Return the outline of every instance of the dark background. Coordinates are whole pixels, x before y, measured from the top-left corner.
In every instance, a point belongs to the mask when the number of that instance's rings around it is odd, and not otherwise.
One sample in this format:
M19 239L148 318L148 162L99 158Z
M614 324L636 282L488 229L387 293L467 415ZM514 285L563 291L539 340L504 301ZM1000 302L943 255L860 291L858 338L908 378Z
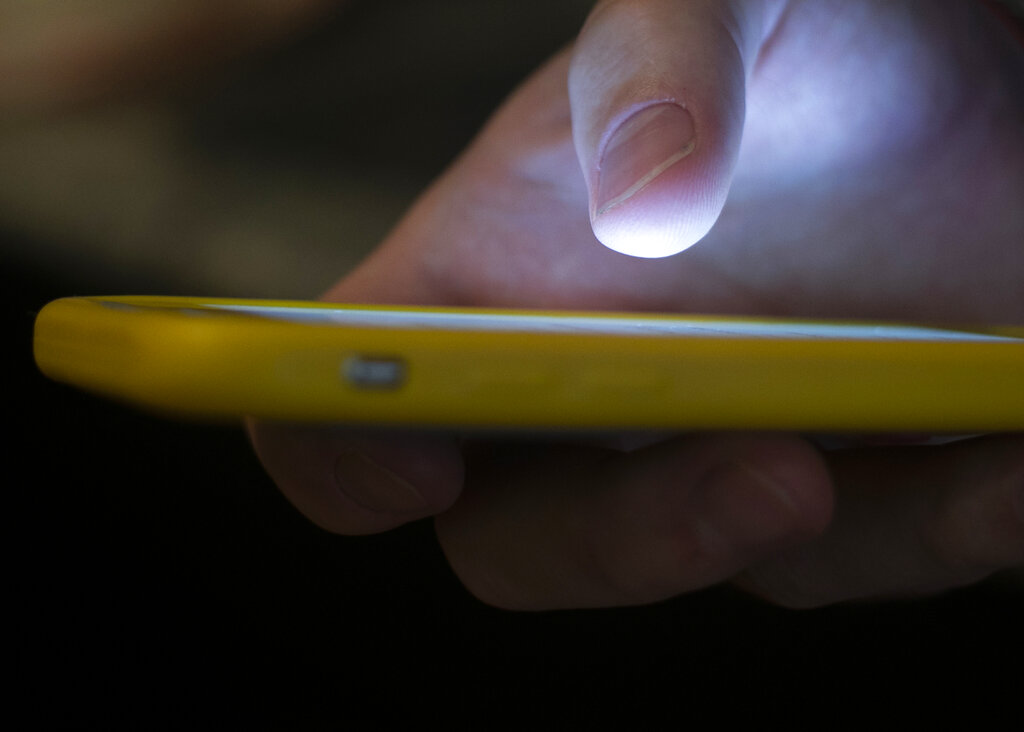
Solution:
M483 728L543 728L606 713L668 711L681 723L696 710L755 722L764 714L801 717L809 701L828 701L836 716L886 699L942 708L968 701L978 709L1011 708L1020 695L1024 599L1018 585L998 579L926 600L840 606L801 613L774 608L722 587L648 608L515 615L485 607L467 595L447 568L427 521L376 537L347 538L327 534L304 520L265 478L240 429L232 425L196 425L158 419L47 381L33 368L30 346L33 314L48 300L71 294L140 293L316 296L386 229L387 221L371 225L342 253L321 246L306 272L282 272L283 284L241 277L214 289L202 271L210 249L183 241L197 255L190 264L167 263L168 250L139 235L127 263L119 263L86 220L48 227L7 200L0 235L8 349L6 390L9 590L9 669L15 672L12 699L39 723L190 727L250 720L276 727L332 726L404 715ZM513 14L509 3L453 3L443 29L422 29L413 3L396 2L388 12L412 12L405 52L432 60L433 88L406 79L388 47L374 45L389 20L362 3L285 48L272 50L220 83L162 104L184 132L176 139L189 153L247 180L273 180L282 172L312 180L338 169L386 195L391 181L402 180L381 215L396 210L458 151L489 111L526 72L570 37L587 3L567 4L550 23L537 23L545 8ZM337 133L354 108L376 110L364 130L379 135L354 145ZM486 43L473 8L491 7L487 22L507 29L508 47ZM214 202L203 220L183 219L181 230L195 232L230 215L231 202ZM324 64L343 70L368 57L383 59L369 71L323 75ZM297 246L302 237L285 226L276 247ZM48 202L55 220L66 214L56 199ZM988 688L981 697L964 693L980 681ZM1018 684L1014 695L1002 696L1003 683ZM372 145L389 153L383 166Z

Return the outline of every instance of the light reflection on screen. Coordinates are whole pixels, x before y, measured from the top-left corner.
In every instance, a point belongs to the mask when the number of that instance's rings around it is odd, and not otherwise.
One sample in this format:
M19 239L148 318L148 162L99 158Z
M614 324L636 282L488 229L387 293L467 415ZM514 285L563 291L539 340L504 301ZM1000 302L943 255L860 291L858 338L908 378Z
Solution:
M1016 337L908 325L825 323L784 321L780 322L707 318L579 315L553 316L549 315L380 310L351 308L312 308L234 304L230 305L210 304L210 308L302 323L396 329L427 329L461 331L477 330L481 331L598 334L661 337L783 338L845 340L1000 342L1020 342Z

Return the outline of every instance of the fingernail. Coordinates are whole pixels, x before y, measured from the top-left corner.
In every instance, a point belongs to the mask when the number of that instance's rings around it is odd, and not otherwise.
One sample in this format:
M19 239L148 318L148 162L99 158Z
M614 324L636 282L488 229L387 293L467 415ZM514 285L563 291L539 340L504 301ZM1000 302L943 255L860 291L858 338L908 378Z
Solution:
M376 512L411 513L424 511L428 508L428 504L418 490L410 483L389 469L375 462L363 453L354 450L344 452L337 457L335 464L335 480L340 489L353 501L365 509Z
M662 103L644 109L627 119L612 135L604 151L599 165L595 212L595 218L627 201L676 163L689 155L695 149L693 118L685 108L673 103Z
M790 492L773 478L743 463L731 462L712 470L705 480L704 489L709 508L709 515L716 529L723 535L748 545L765 543L788 536L795 531L800 522L801 511Z

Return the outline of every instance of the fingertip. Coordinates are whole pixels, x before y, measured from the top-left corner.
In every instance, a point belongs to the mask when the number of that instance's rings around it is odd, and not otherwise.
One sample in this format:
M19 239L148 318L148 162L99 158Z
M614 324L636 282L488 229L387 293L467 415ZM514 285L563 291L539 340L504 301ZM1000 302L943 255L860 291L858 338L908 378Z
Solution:
M997 435L936 446L889 446L838 450L827 455L838 490L840 509L824 537L751 568L736 579L739 586L774 603L792 608L811 608L853 599L917 596L967 584L1002 569L1019 565L1024 558L1024 524L1012 506L1024 482L1024 453L1019 435Z
M487 463L473 471L476 482L454 509L437 518L438 537L451 565L470 592L489 605L518 610L633 605L657 601L734 577L741 569L820 533L830 522L832 506L831 483L819 453L797 437L781 435L716 435L681 437L621 454L603 449L564 448L511 470Z
M809 539L823 534L832 522L835 497L831 478L825 460L814 447L804 440L791 436L779 435L760 438L743 462L767 485L774 491L779 502L787 508L789 519L788 535L794 540Z
M832 483L824 462L815 449L796 436L755 434L751 435L710 435L694 439L686 438L655 447L635 461L631 470L635 484L664 485L660 492L651 494L651 509L675 517L664 526L667 566L661 573L671 583L689 575L689 588L724 578L742 566L821 534L831 523L833 507Z
M596 238L608 248L626 255L643 258L663 258L685 251L703 239L715 224L724 205L729 186L718 176L711 177L692 170L665 171L662 177L635 194L631 199L613 208L595 211L591 218L592 228Z
M605 530L602 535L618 537L618 544L607 540L595 551L604 569L605 594L620 605L655 601L729 579L744 567L824 533L832 518L833 490L825 464L815 449L794 435L716 435L679 438L622 457L614 483L618 486L610 513L634 518L630 527Z
M250 422L248 426L251 439L260 461L279 488L298 510L320 527L335 533L354 535L380 532L417 519L437 514L449 508L460 495L464 471L461 455L455 440L441 436L380 434L368 436L334 428Z
M595 237L609 248L633 256L651 258L669 256L687 249L705 236L715 222L724 204L728 189L728 170L716 161L716 153L708 144L708 136L699 134L690 112L680 104L669 102L650 105L634 113L617 127L603 147L599 159L592 198L591 219Z
M945 490L938 491L931 510L932 524L921 533L928 555L941 567L947 568L950 574L980 574L1024 562L1024 442L1019 435L1006 434L985 437L950 444L946 450L939 453L949 466L944 473L946 484Z

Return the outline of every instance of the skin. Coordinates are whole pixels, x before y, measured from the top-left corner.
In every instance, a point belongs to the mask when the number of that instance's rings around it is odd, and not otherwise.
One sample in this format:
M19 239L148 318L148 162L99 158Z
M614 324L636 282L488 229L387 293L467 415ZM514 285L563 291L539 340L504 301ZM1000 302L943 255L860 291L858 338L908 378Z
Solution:
M574 46L555 57L514 93L464 154L422 197L371 258L328 292L325 299L352 302L521 306L1024 323L1024 145L1024 55L1004 27L979 5L961 2L716 2L692 0L620 0L599 3ZM716 434L675 436L629 450L596 444L479 445L442 435L382 435L260 424L250 430L263 464L289 498L318 525L350 535L380 531L433 515L444 551L467 588L487 603L520 610L647 603L727 580L774 602L797 607L942 590L1024 562L1024 437L998 434L937 447L891 445L822 452L798 434ZM603 184L643 176L660 141L692 136L693 148L628 198L602 213ZM669 101L676 121L643 138L643 148L616 148L609 140L638 112ZM637 231L649 231L682 254L656 260L625 256Z

